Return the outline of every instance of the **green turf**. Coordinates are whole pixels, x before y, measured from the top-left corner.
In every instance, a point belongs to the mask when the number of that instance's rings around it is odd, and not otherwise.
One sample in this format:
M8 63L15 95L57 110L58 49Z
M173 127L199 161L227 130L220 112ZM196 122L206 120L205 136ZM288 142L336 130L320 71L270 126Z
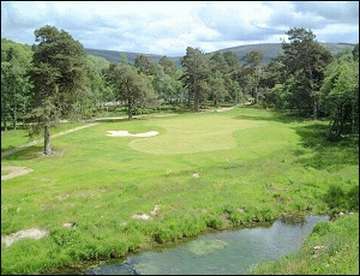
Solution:
M16 129L18 130L14 130L2 131L1 144L1 151L5 151L15 147L18 146L25 144L37 139L42 138L40 134L34 137L30 138L26 129ZM64 123L52 128L51 131L52 134L56 134L56 133L70 129L82 125L82 123L71 122L69 123Z
M83 261L121 256L162 243L172 242L196 235L210 228L221 229L233 226L247 225L261 221L270 221L283 213L301 212L316 213L326 212L327 208L322 199L330 184L337 183L347 189L358 183L358 156L357 141L348 139L340 143L331 143L326 141L327 122L305 121L258 109L236 108L229 112L219 113L182 114L174 117L143 119L131 121L105 122L53 140L54 150L60 154L49 157L40 157L41 145L35 146L3 159L3 165L25 166L34 169L32 173L2 182L2 235L33 227L50 229L50 237L40 240L23 240L6 249L2 247L2 273L42 272ZM158 130L160 135L152 138L116 137L106 137L106 130L127 130L131 132ZM130 217L137 212L150 212L156 204L160 205L160 215L150 221L136 221ZM76 222L77 228L72 230L61 227L64 222ZM192 173L198 173L200 177L194 178ZM240 207L246 212L239 212Z
M258 121L232 119L227 116L215 116L207 114L203 114L194 118L194 116L183 116L174 118L171 120L157 120L156 125L163 134L151 139L137 139L130 142L130 147L136 150L148 153L159 154L168 154L191 153L231 149L237 146L235 135L246 134L246 130L267 125Z
M358 213L340 218L333 222L320 223L314 229L313 233L306 241L301 251L293 255L285 257L276 262L262 264L255 269L256 274L328 274L346 274L359 275L359 220Z

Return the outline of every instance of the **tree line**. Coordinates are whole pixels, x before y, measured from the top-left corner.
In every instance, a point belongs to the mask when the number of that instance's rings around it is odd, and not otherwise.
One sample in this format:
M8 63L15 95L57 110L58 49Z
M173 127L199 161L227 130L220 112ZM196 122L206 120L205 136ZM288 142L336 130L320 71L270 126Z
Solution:
M265 66L262 62L263 57L261 52L251 51L241 60L232 52L218 52L207 54L196 48L188 47L179 67L171 60L165 56L158 62L153 62L144 55L139 55L133 64L129 64L126 55L122 55L118 64L111 64L104 59L86 54L83 46L68 33L55 27L47 25L35 31L35 45L29 46L2 39L1 48L2 59L1 64L1 119L2 129L15 128L20 124L28 126L30 135L44 131L44 154L51 154L50 127L58 123L61 118L87 118L95 116L107 102L116 102L126 107L129 120L142 109L164 105L187 108L196 112L210 105L217 106L221 104L245 104L277 109L316 119L326 117L330 119L329 137L337 138L344 134L359 133L358 87L358 43L352 51L334 56L318 42L312 31L301 28L292 28L287 32L288 42L282 42L282 53Z

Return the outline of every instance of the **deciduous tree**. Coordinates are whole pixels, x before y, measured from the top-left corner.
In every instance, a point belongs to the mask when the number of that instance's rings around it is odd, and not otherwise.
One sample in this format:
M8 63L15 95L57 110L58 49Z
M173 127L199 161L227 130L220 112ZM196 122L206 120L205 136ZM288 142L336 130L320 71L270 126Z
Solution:
M359 84L358 80L359 68L358 62L354 61L351 55L344 55L331 63L326 70L326 75L323 86L322 86L320 91L321 95L321 101L326 111L330 116L331 120L330 131L330 135L336 138L343 134L353 132L358 132L359 128Z
M134 113L136 107L140 106L145 104L147 100L154 98L154 93L152 85L150 79L145 75L141 73L137 72L136 68L130 65L122 64L111 66L109 73L109 77L113 85L114 90L115 94L115 100L121 100L126 101L128 110L128 119L131 120Z

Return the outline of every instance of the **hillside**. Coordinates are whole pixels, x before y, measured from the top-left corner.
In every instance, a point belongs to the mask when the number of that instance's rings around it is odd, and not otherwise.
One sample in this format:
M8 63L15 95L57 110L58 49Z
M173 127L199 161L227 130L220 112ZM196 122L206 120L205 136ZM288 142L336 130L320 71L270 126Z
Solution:
M280 53L281 49L281 43L268 43L266 44L259 44L245 45L222 49L218 50L218 52L226 52L230 51L233 52L241 59L249 52L254 50L262 52L264 56L263 63L268 63L271 59L275 57ZM104 58L111 62L118 63L120 59L121 54L126 54L129 62L133 63L136 57L142 53L139 53L120 51L103 50L95 49L85 49L90 54L103 57ZM330 50L332 54L336 54L346 49L352 49L354 46L354 44L346 43L324 43L325 46ZM157 62L161 57L161 55L149 54L143 54L152 60ZM179 65L181 57L169 57L173 60Z
M87 53L93 55L102 57L113 63L117 63L120 61L120 57L124 54L126 55L128 60L130 63L134 63L135 60L137 56L141 54L141 53L130 52L120 51L107 50L91 49L85 49ZM149 54L143 54L153 61L158 62L162 56L161 55ZM180 57L171 57L169 58L173 60L177 63L180 61Z
M264 57L263 59L263 63L267 63L273 58L277 56L281 51L281 43L268 43L264 44L260 44L244 45L228 48L222 49L214 52L226 52L230 51L235 53L239 58L240 60L249 52L254 50L262 52ZM136 57L142 53L109 50L93 49L85 49L88 54L94 56L100 57L107 60L108 62L119 63L121 55L125 54L127 58L130 63L134 63ZM344 50L348 49L352 50L355 44L345 43L324 43L324 45L330 50L332 54L336 54ZM12 43L18 47L24 47L27 51L31 51L31 46L26 44L13 42L14 41L2 38L2 46ZM154 54L143 54L153 61L158 62L162 56ZM172 60L179 66L181 57L168 57ZM100 62L104 63L104 59Z
M249 51L258 51L263 53L263 63L267 63L273 58L277 56L281 51L281 43L268 43L264 44L259 44L245 45L218 50L218 52L227 52L229 51L234 52L241 60ZM336 54L344 50L353 48L355 44L345 43L322 43L325 47L329 49L332 54Z

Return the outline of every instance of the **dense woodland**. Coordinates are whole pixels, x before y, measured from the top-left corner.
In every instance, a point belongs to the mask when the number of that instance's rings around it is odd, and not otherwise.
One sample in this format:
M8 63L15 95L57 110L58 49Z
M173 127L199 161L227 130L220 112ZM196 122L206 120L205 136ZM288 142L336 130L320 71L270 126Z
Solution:
M43 131L45 140L44 154L51 153L50 135L49 128L63 118L84 119L93 117L110 105L116 104L126 108L129 119L134 115L151 110L160 110L166 108L198 111L209 106L243 104L275 109L307 118L320 119L329 119L329 139L339 139L344 135L359 134L359 107L358 103L359 89L358 78L359 70L359 52L357 44L352 51L345 51L334 56L318 42L312 31L301 28L294 28L287 31L288 42L282 44L282 53L267 64L262 63L262 52L251 51L241 60L231 52L219 52L207 54L198 49L188 47L179 67L170 59L164 56L158 62L153 62L143 55L137 57L134 64L130 64L125 56L121 56L119 64L111 64L103 58L87 55L82 45L68 33L51 26L45 26L35 31L35 43L32 47L3 39L1 45L1 84L2 88L1 101L1 124L4 131L10 128L16 129L20 125L28 126L30 135Z

